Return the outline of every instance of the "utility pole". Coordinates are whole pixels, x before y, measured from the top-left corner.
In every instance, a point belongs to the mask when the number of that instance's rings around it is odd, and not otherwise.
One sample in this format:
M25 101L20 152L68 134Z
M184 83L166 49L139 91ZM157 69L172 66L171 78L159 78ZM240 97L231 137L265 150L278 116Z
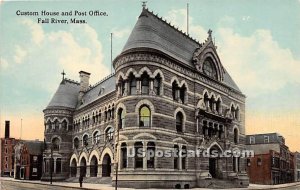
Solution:
M22 119L21 117L21 121L20 134L20 141L22 138Z
M189 34L189 3L187 3L187 34Z
M115 190L117 190L118 186L118 171L119 159L118 155L120 154L120 152L118 153L118 148L119 138L119 134L120 124L119 122L117 128L117 132L116 147L116 173L115 186Z
M111 33L111 75L113 73L113 69L112 56L112 41L113 33Z

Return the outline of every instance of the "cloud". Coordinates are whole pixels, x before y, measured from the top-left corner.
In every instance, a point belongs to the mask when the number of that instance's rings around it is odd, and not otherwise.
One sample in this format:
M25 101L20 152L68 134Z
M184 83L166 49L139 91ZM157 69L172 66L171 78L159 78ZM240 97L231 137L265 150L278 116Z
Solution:
M187 14L186 9L174 9L170 11L169 11L165 17L167 21L170 21L172 25L174 25L184 32L186 33L187 31ZM205 30L202 26L198 25L195 25L193 21L194 20L193 17L189 16L189 34L198 40L201 41L205 40L208 37L207 32L209 30Z
M23 29L24 41L19 41L13 46L15 47L13 56L7 56L7 62L22 63L23 67L18 67L17 65L13 65L15 69L13 74L20 80L31 79L35 81L34 83L27 83L28 86L32 85L36 88L38 87L48 91L53 92L57 87L61 78L60 74L62 70L65 70L68 78L79 80L78 72L81 70L91 72L91 84L95 83L109 74L109 70L103 62L104 54L103 56L102 46L97 33L92 27L86 24L79 26L70 24L67 30L46 31L38 24L27 18L21 21L19 27ZM28 46L28 41L33 42ZM29 39L25 38L29 35Z
M8 64L7 60L1 57L0 60L0 68L4 69L8 68Z
M256 96L267 92L270 93L274 92L284 87L289 82L299 82L300 66L300 61L295 59L292 53L289 49L282 48L273 38L271 33L269 30L261 29L254 31L250 36L243 36L235 32L230 28L219 28L217 32L219 36L218 40L219 44L218 52L224 65L230 72L232 76L247 95Z
M41 25L38 24L29 19L23 19L22 22L22 24L30 30L32 37L32 39L31 39L34 43L39 45L44 39L45 35Z
M20 46L18 44L17 46L16 44L15 49L14 61L19 64L22 63L25 58L27 54L26 50Z
M118 38L119 39L124 37L128 37L130 33L130 29L128 28L121 29L117 28L113 28L112 30L113 36L114 38Z

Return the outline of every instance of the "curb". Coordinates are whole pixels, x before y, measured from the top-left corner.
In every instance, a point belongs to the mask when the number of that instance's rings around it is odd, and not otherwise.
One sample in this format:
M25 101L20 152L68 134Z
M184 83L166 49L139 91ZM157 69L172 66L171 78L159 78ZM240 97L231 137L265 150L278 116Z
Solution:
M290 187L294 187L300 185L300 182L295 182L297 183L292 183L285 186L283 186L283 184L278 185L278 187L274 186L276 187L262 187L254 188L250 188L248 189L254 190L269 189L285 189Z

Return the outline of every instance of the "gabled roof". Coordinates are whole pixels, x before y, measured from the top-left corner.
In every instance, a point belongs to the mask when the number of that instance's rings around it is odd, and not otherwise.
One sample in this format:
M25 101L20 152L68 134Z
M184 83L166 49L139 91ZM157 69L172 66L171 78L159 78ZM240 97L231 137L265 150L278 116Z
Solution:
M190 67L195 68L195 66L192 61L195 50L201 48L205 43L200 43L186 34L176 28L162 19L155 15L147 9L143 8L142 12L139 17L121 53L123 53L130 50L134 50L140 48L149 48L153 49L158 50L169 56ZM237 85L232 79L226 70L224 68L224 77L222 83L234 89L239 92L241 92Z
M78 109L83 107L92 102L102 97L115 90L116 85L115 76L114 74L108 76L107 77L100 81L95 85L91 87L90 88L84 95L82 99L82 104L77 107Z
M53 107L61 107L70 108L72 109L76 108L78 99L79 89L80 91L80 86L78 82L72 81L68 79L64 79L60 84L57 90L51 100L46 109Z

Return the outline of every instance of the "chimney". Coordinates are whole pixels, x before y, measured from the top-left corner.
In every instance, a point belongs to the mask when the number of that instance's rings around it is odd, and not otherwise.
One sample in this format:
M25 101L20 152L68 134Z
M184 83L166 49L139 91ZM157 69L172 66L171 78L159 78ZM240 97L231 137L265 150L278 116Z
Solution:
M87 90L89 87L89 83L90 73L83 71L81 71L79 72L80 76L80 90L78 100L80 103L84 94Z
M5 121L5 138L10 138L10 121L6 120L8 121Z

